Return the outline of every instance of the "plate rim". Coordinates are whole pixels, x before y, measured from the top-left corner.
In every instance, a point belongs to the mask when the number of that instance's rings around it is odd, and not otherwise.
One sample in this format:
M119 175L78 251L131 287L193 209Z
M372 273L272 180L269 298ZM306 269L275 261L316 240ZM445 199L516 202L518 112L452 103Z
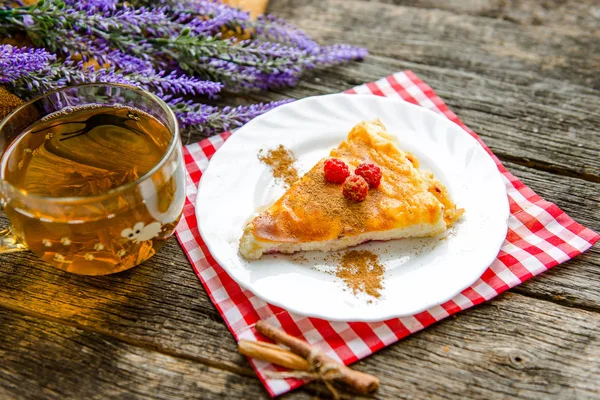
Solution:
M291 313L302 316L322 319L334 322L379 322L401 317L411 316L447 302L476 282L497 257L508 232L508 220L510 216L510 209L506 187L501 173L492 157L478 141L462 127L450 119L423 106L411 103L401 98L363 94L334 93L307 97L279 106L253 119L240 128L218 149L210 160L202 175L205 176L217 167L212 167L214 158L219 156L221 149L236 145L233 137L241 131L248 129L271 114L301 103L337 97L351 97L370 99L375 98L379 101L387 101L396 103L401 106L420 112L456 127L487 154L489 161L494 164L496 184L504 195L506 201L502 202L503 209L497 211L502 213L498 220L504 221L506 232L498 242L493 247L498 249L483 265L479 274L468 284L449 296L444 296L442 300L432 302L409 313L403 312L394 312L382 313L374 317L367 317L352 319L314 313L308 313L255 292L225 266L218 255L214 252L211 243L205 239L199 215L199 203L201 198L200 194L203 186L202 178L197 187L194 212L196 217L199 234L211 255L220 267L241 287L267 303L282 308ZM396 135L392 133L396 139Z

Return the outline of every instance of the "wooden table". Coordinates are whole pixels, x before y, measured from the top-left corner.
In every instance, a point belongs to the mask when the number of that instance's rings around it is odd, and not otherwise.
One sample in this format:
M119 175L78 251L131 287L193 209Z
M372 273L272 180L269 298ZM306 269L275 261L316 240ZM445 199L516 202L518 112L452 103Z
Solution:
M298 88L247 97L264 100L332 93L409 68L431 85L468 126L477 132L512 172L546 199L553 201L584 225L600 231L600 4L594 0L539 1L473 0L385 0L367 2L350 0L272 0L268 10L304 28L322 43L347 42L368 47L371 54L365 61L308 74ZM267 394L244 358L237 354L235 341L199 283L175 238L156 256L142 266L114 276L86 277L67 274L41 263L29 252L0 256L0 398L87 399L266 398ZM585 254L488 302L428 328L356 364L357 368L382 378L378 398L508 398L565 399L600 398L600 276L599 245ZM284 397L308 399L324 390L313 383Z

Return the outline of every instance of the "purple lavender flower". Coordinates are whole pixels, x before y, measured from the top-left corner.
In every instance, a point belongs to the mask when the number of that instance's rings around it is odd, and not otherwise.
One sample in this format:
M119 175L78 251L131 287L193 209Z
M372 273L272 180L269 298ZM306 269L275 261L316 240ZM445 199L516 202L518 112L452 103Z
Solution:
M211 19L207 19L199 18L196 16L187 12L182 12L176 11L173 15L175 22L179 24L185 25L192 35L213 35L217 34L220 30L222 26L218 20Z
M221 83L202 80L197 78L179 74L175 71L168 73L164 71L157 71L151 70L141 74L133 72L126 74L127 78L135 82L143 87L152 91L159 96L163 96L168 93L179 95L204 95L213 98L220 92L223 86Z
M142 7L138 9L130 7L124 7L111 15L110 18L114 23L113 28L118 30L123 33L126 32L137 34L147 33L153 36L169 36L176 33L177 26L171 22L170 18L166 13L166 8L157 8L149 9Z
M104 57L109 63L117 68L131 80L156 93L157 95L162 96L168 93L179 95L204 95L213 98L220 92L223 87L222 83L203 80L195 77L186 75L183 71L176 67L171 67L169 72L162 70L156 70L151 62L119 51L113 51Z
M348 45L342 44L327 46L321 46L310 38L305 32L293 25L283 20L273 16L265 15L258 18L254 25L257 32L258 38L263 38L269 41L287 44L291 46L295 46L307 52L314 64L309 67L317 65L323 66L336 64L352 60L362 60L368 53L366 49L353 47Z
M126 73L130 73L134 72L140 74L148 73L154 70L154 65L150 60L137 57L123 52L119 50L109 51L106 55L102 56L107 62Z
M117 6L118 0L84 0L86 1L78 0L65 0L65 4L69 5L78 10L89 12L101 12L105 13L107 12L116 10Z
M110 0L91 0L82 4L69 0L66 6L58 0L50 0L25 9L13 9L10 21L21 24L36 44L65 55L78 54L86 61L95 60L101 65L110 64L126 72L135 71L139 76L156 76L159 82L154 87L157 91L190 89L190 93L214 94L216 87L188 80L174 85L174 75L170 74L163 82L158 72L175 63L183 73L195 74L204 79L222 83L232 89L268 89L295 84L303 71L322 65L329 65L364 57L367 51L344 45L320 46L298 28L274 17L263 17L257 22L249 21L247 13L212 0L186 1L180 5L170 4L176 0L162 0L171 5L155 8L135 7ZM256 28L256 37L252 40L239 41L221 37L222 29L239 29ZM31 18L33 23L23 24L25 17ZM149 0L132 0L138 4ZM169 81L175 86L165 86Z
M22 20L23 25L26 26L31 26L35 23L33 19L30 15L25 15Z
M320 46L314 41L302 30L284 20L271 15L261 15L253 25L255 27L258 38L273 42L277 42L290 45L311 52Z
M201 67L196 73L211 80L216 80L226 82L229 87L241 89L258 89L263 90L288 86L293 86L299 78L300 70L292 65L287 68L281 68L277 71L267 72L263 72L258 68L250 66L243 66L233 62L222 60L206 58L199 59Z
M171 10L175 21L188 27L194 35L218 34L225 27L241 31L249 26L249 14L245 11L227 5L215 0L202 0L198 1L188 0L181 1L173 0L163 0L159 3ZM145 1L141 3L147 4Z
M257 116L269 111L274 108L293 100L286 100L233 107L225 107L221 109L217 107L204 104L195 103L189 100L184 100L180 98L175 98L167 102L174 111L183 127L190 131L196 131L206 136L236 128L241 126Z
M209 116L208 121L209 126L216 126L217 123L222 124L222 130L229 130L241 126L257 116L265 113L279 106L293 101L293 99L287 99L266 103L260 103L235 107L225 107L219 112Z
M203 80L181 74L175 71L168 73L164 71L156 71L142 63L135 65L131 58L123 57L129 62L128 69L118 70L111 68L101 68L96 71L93 67L84 68L81 61L77 63L69 58L58 64L55 56L42 49L15 48L9 45L2 45L0 49L0 83L13 85L18 91L34 90L42 92L55 89L72 84L99 82L123 83L138 86L154 92L160 96L168 94L177 95L205 95L213 98L222 89L222 84ZM139 65L143 67L138 69Z
M206 79L223 82L227 86L233 89L265 89L291 85L296 82L302 70L312 68L314 64L311 55L300 49L279 44L246 41L236 42L232 40L218 40L200 37L188 37L175 40L170 39L161 41L164 45L177 51L179 65L185 72L193 72Z
M339 45L324 46L313 49L311 53L314 57L314 61L316 65L324 66L338 64L352 60L361 60L365 58L368 53L366 49L362 48L358 48L343 44L337 44Z
M31 95L32 90L42 92L67 85L88 82L115 82L132 84L154 92L170 102L184 125L207 134L239 126L251 118L281 103L273 103L222 109L190 100L172 99L176 96L215 96L225 87L235 90L275 88L294 85L304 71L320 66L332 65L354 59L362 59L366 54L366 50L345 45L321 46L300 29L276 17L265 16L252 22L247 13L214 0L158 0L159 6L150 0L45 0L31 6L0 10L0 24L8 29L25 31L35 44L67 58L59 63L55 55L41 50L0 48L0 82L10 85L22 95ZM227 39L223 31L252 32L252 40ZM83 62L94 61L103 68L83 68ZM74 62L70 56L80 56L82 61Z
M249 13L240 9L224 4L218 0L185 0L181 1L177 0L163 0L164 4L176 10L184 11L192 15L206 18L206 17L217 22L221 26L243 26L249 19Z
M0 83L12 86L14 92L24 98L30 97L35 92L44 92L75 84L100 82L107 83L119 83L133 85L153 91L168 101L174 95L203 95L214 96L222 89L222 84L198 79L180 74L176 71L167 72L148 69L136 72L132 64L129 65L130 69L127 73L110 68L103 68L96 70L92 67L85 68L82 61L76 62L69 58L60 63L56 62L56 56L42 49L17 48L9 45L1 45L0 50ZM205 130L227 129L230 125L237 126L258 113L269 109L276 104L234 109L228 108L221 110L216 107L179 99L174 104L180 104L178 113L184 125L206 124ZM181 109L182 105L186 107L185 113ZM202 120L203 116L208 117L206 121ZM225 121L231 117L231 122Z
M42 49L19 48L8 45L0 45L0 83L5 84L12 82L34 73L44 70L48 64L55 61L56 57Z

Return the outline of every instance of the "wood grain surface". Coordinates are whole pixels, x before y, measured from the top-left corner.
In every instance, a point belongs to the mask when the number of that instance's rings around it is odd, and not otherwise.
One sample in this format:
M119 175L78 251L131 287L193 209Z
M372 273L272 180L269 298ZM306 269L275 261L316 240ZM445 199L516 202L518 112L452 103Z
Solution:
M324 43L346 42L367 47L371 54L365 61L308 73L296 88L226 98L230 104L332 93L409 68L429 84L467 125L477 132L513 173L543 197L558 205L579 222L600 231L600 4L594 0L455 0L443 1L271 0L267 10L296 24ZM173 238L155 257L139 267L114 276L86 277L71 275L47 266L28 252L0 255L0 399L144 399L265 398L269 397L245 359L237 354L234 340L194 274L178 243ZM566 399L600 398L600 251L597 245L588 252L529 281L487 303L447 319L357 363L355 368L378 375L382 386L374 398L441 399L485 398ZM319 384L309 384L283 398L327 397L327 393Z

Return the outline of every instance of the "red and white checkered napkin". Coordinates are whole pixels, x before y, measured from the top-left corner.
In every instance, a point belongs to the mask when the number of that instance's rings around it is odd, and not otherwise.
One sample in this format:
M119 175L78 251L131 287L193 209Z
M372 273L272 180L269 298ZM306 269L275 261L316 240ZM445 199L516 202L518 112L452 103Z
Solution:
M475 133L465 126L428 85L423 82L411 71L404 71L375 82L362 85L346 92L397 97L440 113L459 125L480 142L494 160L503 176L508 195L511 213L507 237L495 261L473 285L445 303L415 315L376 323L334 322L292 314L280 308L268 304L242 288L215 262L199 234L194 207L198 182L211 157L231 134L225 133L188 146L184 150L187 173L187 200L182 221L177 228L177 235L197 275L236 339L256 340L259 336L253 326L260 319L267 319L270 324L279 325L290 334L304 339L337 360L350 364L380 349L455 313L483 302L583 252L600 239L599 235L577 223L555 205L543 199L511 174L506 169ZM294 379L266 379L264 371L275 369L272 365L261 361L250 360L269 393L273 396L281 394L299 386L304 382Z

